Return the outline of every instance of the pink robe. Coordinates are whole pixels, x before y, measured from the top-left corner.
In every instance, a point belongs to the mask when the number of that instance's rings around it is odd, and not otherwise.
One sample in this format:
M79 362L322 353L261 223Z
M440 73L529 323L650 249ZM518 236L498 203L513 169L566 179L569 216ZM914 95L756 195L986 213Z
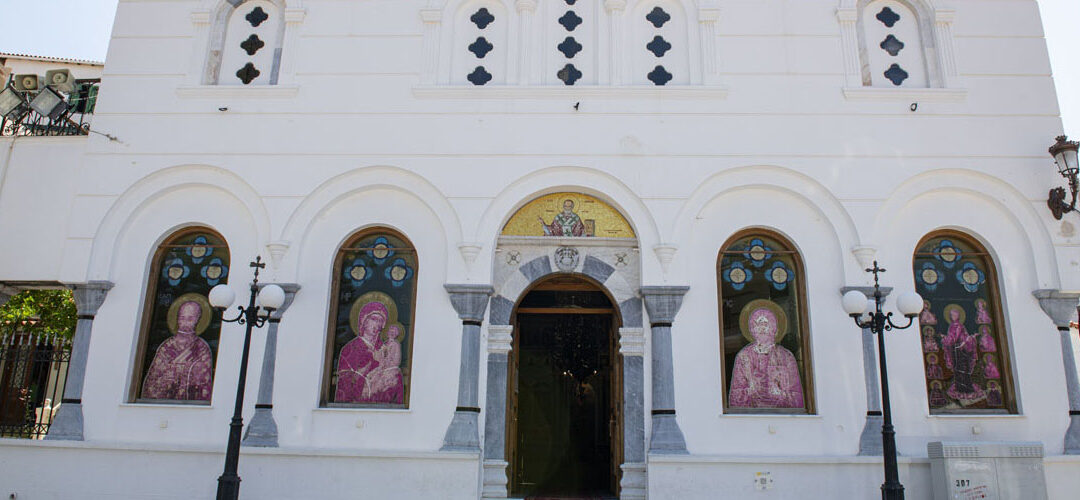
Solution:
M956 322L949 325L948 333L942 342L946 367L954 371L952 383L946 392L951 398L968 401L981 399L986 395L972 377L975 372L978 359L976 338L969 334L962 323Z
M995 341L991 335L983 333L985 334L980 335L980 349L984 352L996 352L997 350Z
M193 333L179 332L163 342L157 349L143 385L141 397L145 399L179 400L186 401L210 401L212 391L212 352L207 342Z
M338 403L368 403L375 402L364 396L364 388L367 382L367 376L379 365L375 359L375 354L382 345L381 339L376 336L373 343L369 343L364 337L358 337L352 340L343 347L339 355L337 388L334 401Z
M987 362L984 368L984 374L987 379L996 379L1000 378L1000 373L998 368L994 362Z
M795 357L790 351L779 345L774 345L765 353L758 352L755 348L756 344L749 344L736 355L730 388L729 403L730 407L747 408L803 408L804 404L801 381Z
M926 371L927 369L927 377L930 379L937 379L939 380L944 378L943 372L940 366L936 365L928 365Z

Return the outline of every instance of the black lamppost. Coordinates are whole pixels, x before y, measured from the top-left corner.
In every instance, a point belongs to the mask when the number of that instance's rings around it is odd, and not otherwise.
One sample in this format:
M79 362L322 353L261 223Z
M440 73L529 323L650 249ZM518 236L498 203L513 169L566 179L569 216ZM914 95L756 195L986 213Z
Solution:
M215 286L209 293L209 301L213 307L222 313L222 322L245 324L246 328L234 412L230 425L230 430L223 474L218 479L217 500L237 500L241 478L237 474L243 422L242 413L252 328L264 326L272 311L281 307L285 299L285 291L275 284L264 286L261 291L258 285L259 270L266 267L259 256L249 266L255 269L254 277L250 285L250 295L248 307L238 306L239 312L238 316L232 319L224 319L224 311L235 302L235 292L225 284Z
M897 308L909 320L906 325L900 326L892 322L893 313L883 313L884 298L879 286L879 274L886 271L874 261L873 268L865 270L874 274L874 295L870 300L861 292L856 290L850 291L844 295L842 301L844 310L852 317L860 328L867 329L878 336L878 343L883 420L882 428L885 481L881 487L883 500L904 500L904 489L899 480L894 426L892 424L884 339L884 332L895 329L905 329L911 326L923 307L923 300L917 293L907 292L898 297ZM860 318L865 313L866 317Z
M1056 220L1061 220L1064 214L1076 210L1079 185L1078 178L1078 172L1080 168L1078 164L1078 149L1080 149L1080 143L1067 140L1067 136L1063 135L1056 138L1056 143L1049 148L1049 152L1055 160L1059 173L1067 181L1071 195L1071 202L1065 202L1066 194L1065 188L1057 187L1050 190L1047 204Z

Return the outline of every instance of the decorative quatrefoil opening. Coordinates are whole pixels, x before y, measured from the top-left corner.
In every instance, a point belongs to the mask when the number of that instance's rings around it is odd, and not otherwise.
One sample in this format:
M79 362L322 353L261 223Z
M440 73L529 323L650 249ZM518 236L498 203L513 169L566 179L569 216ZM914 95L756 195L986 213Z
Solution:
M646 15L646 19L653 24L655 28L660 28L671 19L670 15L664 11L661 7L657 6L650 13Z
M647 50L653 53L657 57L663 57L665 53L671 49L672 45L661 37L658 35L653 38L653 40L646 45Z
M900 20L900 16L889 7L884 7L876 16L876 18L888 27L891 28Z
M892 56L897 56L901 50L905 47L905 44L898 39L893 34L889 34L884 41L881 42L880 47Z
M658 86L665 86L674 76L662 66L658 65L647 75L648 79Z
M568 64L558 71L557 76L559 80L563 81L566 86L571 86L583 76L582 72L577 69L573 64Z
M567 11L563 16L558 19L559 24L560 24L568 31L574 31L579 25L583 23L583 19L577 15L574 11Z
M892 82L896 86L900 86L910 75L898 65L894 63L884 72L884 76Z
M492 79L492 75L482 66L477 66L474 71L467 76L468 81L477 86L481 86L486 84Z
M240 44L240 46L249 56L253 55L260 49L266 45L256 34L251 34L247 39Z
M478 58L484 58L494 47L486 38L481 36L476 39L473 43L468 46L468 50L474 54Z
M574 37L566 37L557 47L558 50L563 53L566 58L572 58L584 48Z
M262 73L250 62L249 62L236 72L236 76L246 85L249 84Z
M269 18L269 15L260 6L254 8L245 18L251 25L253 27L257 27Z
M574 5L576 4L576 0L565 0L565 2L569 5Z
M469 18L479 29L485 29L489 25L495 21L495 17L489 12L487 8L481 8Z

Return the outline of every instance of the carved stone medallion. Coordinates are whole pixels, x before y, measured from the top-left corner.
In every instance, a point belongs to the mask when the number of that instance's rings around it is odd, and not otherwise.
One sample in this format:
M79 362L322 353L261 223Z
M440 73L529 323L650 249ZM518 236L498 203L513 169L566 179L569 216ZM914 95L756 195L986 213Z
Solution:
M560 247L555 250L554 257L556 267L563 272L569 272L574 270L578 264L580 256L579 252L575 248L569 247Z

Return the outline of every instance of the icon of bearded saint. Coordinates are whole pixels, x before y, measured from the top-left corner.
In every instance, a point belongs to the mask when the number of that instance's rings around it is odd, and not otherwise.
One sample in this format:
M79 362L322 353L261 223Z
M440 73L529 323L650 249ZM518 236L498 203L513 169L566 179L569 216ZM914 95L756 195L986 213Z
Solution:
M197 300L182 301L176 312L176 332L158 347L143 384L141 398L148 399L191 401L210 401L212 389L212 352L207 342L198 336L197 330L203 317L203 307Z
M563 211L555 215L551 224L547 224L542 217L537 217L543 229L545 236L572 236L579 237L585 235L585 227L580 217L574 211L575 204L572 200L566 199L563 204Z
M736 356L733 369L729 394L729 406L737 408L802 408L804 404L801 381L795 356L790 351L777 343L786 332L780 332L781 324L786 328L786 320L782 319L783 312L775 303L759 299L748 304L749 313L745 322L746 332L753 342L742 348Z

